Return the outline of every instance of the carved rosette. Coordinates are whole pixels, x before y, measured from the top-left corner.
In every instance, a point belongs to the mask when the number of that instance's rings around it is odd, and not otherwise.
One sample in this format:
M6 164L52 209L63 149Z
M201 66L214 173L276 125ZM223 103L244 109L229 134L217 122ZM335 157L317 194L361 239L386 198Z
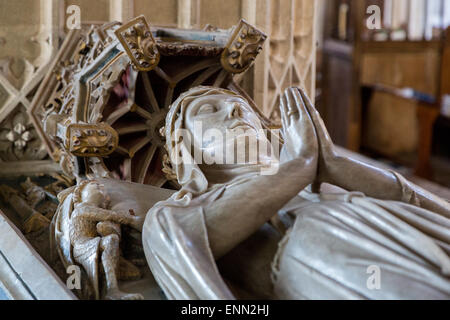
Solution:
M115 31L116 36L121 43L136 70L141 71L150 71L158 65L160 57L156 42L154 38L147 22L144 16L139 16Z
M47 156L47 153L33 126L29 121L25 108L23 106L19 106L16 110L9 115L0 125L0 160L3 161L42 160Z
M234 30L226 47L221 56L221 64L224 69L231 73L242 73L248 69L261 51L264 43L267 37L264 33L248 23L244 20L241 20L238 26Z

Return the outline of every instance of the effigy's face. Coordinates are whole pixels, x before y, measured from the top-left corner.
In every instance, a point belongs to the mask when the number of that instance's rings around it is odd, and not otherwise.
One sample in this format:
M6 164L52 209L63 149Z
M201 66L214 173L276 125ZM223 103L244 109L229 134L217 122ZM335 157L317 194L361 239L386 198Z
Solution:
M186 111L185 126L192 134L195 145L205 148L209 148L211 143L214 143L214 139L205 139L205 133L207 137L209 132L214 132L220 135L224 138L223 142L236 139L239 135L256 136L263 131L262 125L257 115L245 99L239 96L224 94L213 94L198 98L190 104ZM199 135L201 132L203 140Z

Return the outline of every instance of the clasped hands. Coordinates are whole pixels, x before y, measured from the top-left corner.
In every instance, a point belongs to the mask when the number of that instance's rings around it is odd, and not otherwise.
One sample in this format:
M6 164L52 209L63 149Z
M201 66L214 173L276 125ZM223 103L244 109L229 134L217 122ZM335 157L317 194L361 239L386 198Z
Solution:
M314 171L312 183L319 183L326 182L328 169L337 157L334 145L319 114L303 90L295 87L292 87L285 90L281 98L280 105L282 128L281 132L284 142L280 156L280 162L295 161L299 159L304 160L301 164L308 163L301 168L306 173Z

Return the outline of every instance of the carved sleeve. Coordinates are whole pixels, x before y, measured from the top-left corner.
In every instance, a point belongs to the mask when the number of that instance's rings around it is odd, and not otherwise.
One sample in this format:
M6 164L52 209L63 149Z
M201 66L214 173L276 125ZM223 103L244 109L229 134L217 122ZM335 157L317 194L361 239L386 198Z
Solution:
M136 217L124 212L118 212L97 207L88 205L80 205L77 209L79 215L87 219L92 220L97 222L104 221L109 221L121 224L131 224L135 223Z

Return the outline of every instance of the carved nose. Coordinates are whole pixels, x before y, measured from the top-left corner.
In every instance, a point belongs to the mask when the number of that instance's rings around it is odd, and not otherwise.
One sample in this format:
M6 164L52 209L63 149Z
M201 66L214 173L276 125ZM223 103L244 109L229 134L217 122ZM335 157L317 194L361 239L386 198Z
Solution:
M231 108L229 116L231 117L229 118L236 118L241 116L241 111L240 104L238 103L234 103Z

